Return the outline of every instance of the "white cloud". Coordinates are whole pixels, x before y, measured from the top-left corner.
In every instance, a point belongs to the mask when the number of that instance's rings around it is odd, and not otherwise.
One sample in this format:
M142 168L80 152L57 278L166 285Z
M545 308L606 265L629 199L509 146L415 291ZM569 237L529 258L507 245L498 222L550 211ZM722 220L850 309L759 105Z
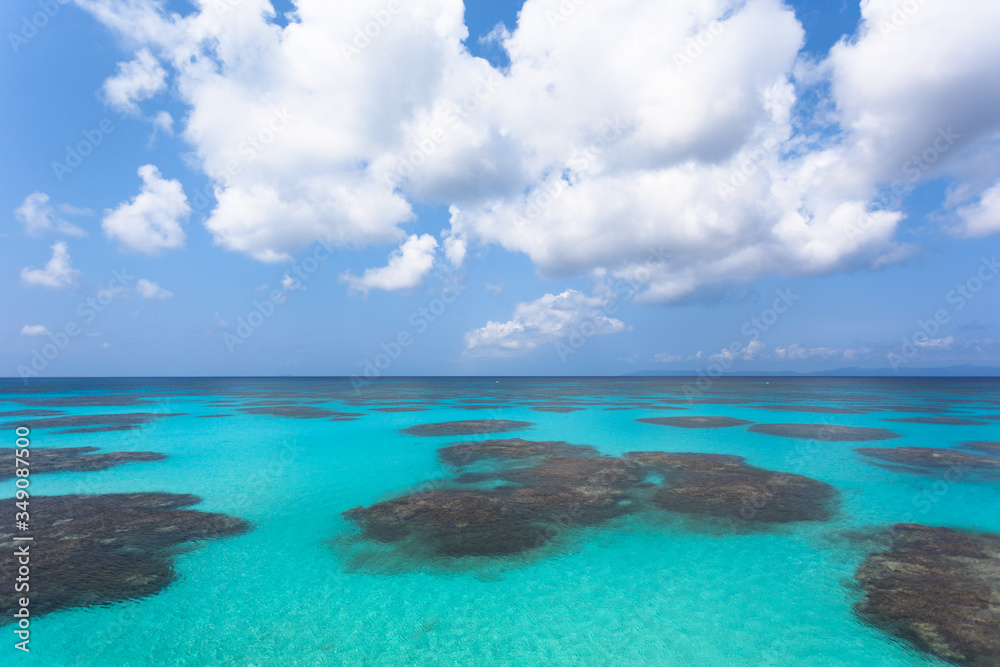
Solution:
M682 359L681 355L673 355L666 353L657 353L653 356L652 361L658 363L673 363Z
M22 269L20 276L23 284L30 286L38 286L52 288L72 287L78 283L80 272L72 267L72 262L66 243L60 241L51 246L53 253L51 258L44 268L40 269L29 267Z
M154 127L162 131L168 135L173 135L173 118L167 111L160 111L154 116L152 120Z
M483 284L486 290L499 295L503 293L505 287L503 283L497 284L493 284L488 282Z
M137 170L143 182L140 193L130 201L121 203L113 210L107 210L101 224L107 237L118 241L123 248L148 254L156 254L161 250L183 247L185 235L180 222L190 214L190 207L179 180L164 180L155 165L147 164Z
M582 3L553 29L557 0L525 0L515 30L491 33L511 58L503 74L464 50L463 4L458 0L413 0L350 59L342 52L385 0L296 2L296 19L283 28L272 23L273 10L267 0L244 0L223 16L209 3L189 16L164 15L155 3L77 0L100 20L170 64L180 99L188 107L182 137L193 146L196 163L215 181L218 202L205 224L220 245L266 261L281 260L319 238L340 245L397 242L415 201L451 206L451 228L443 235L445 255L457 267L475 244L495 244L530 257L544 276L582 275L602 266L619 279L649 275L638 300L665 303L687 298L705 288L774 273L809 275L881 266L904 259L910 250L896 239L901 202L879 199L880 186L898 180L904 190L943 175L959 184L947 205L967 211L1000 176L1000 168L990 156L1000 125L1000 87L989 85L1000 62L999 2L924 3L895 31L882 30L898 6L897 0L865 0L857 36L836 46L825 60L813 64L800 56L804 33L791 8L778 0L626 0L622 3ZM691 62L678 63L691 38L712 28L714 37ZM670 260L647 263L650 247L661 248ZM913 164L912 156L933 155L933 160ZM627 46L607 35L629 35Z
M919 348L940 349L949 349L955 344L955 338L950 335L946 337L935 339L927 338L914 342Z
M431 235L425 234L420 236L412 235L397 249L390 254L386 267L366 269L361 277L354 276L350 271L343 273L339 279L348 284L351 291L367 295L369 290L376 289L391 291L406 290L421 286L424 278L433 267L438 241Z
M967 206L958 209L957 214L963 224L962 228L959 230L962 235L970 237L979 237L1000 232L1000 181L983 193L979 201Z
M461 266L467 253L467 243L465 238L452 236L445 238L444 243L445 255L453 266L457 268Z
M281 286L284 291L306 291L307 288L303 285L300 279L289 274L285 274L281 281Z
M518 303L511 319L506 322L490 321L483 327L465 333L466 351L467 356L504 356L528 352L535 349L540 345L568 338L574 335L587 339L594 335L603 335L619 333L628 330L624 322L609 316L616 303L611 299L598 296L588 296L572 289L568 289L558 295L546 294L535 301Z
M775 348L775 355L778 359L787 360L802 360L817 357L824 359L836 357L841 357L845 359L855 359L859 352L858 350L823 347L806 347L799 344L792 344L783 348ZM867 352L867 350L863 350L860 352Z
M727 368L734 360L751 361L760 358L764 354L766 347L760 340L753 340L745 346L738 346L735 348L724 348L719 352L708 356L708 360L723 363ZM700 351L695 357L699 359L701 355Z
M109 106L121 112L138 112L137 102L150 98L166 87L166 71L146 47L136 53L136 57L132 61L119 63L116 75L105 80L103 87L105 98Z
M93 213L87 209L82 209L68 205L62 205L57 208L51 203L48 195L42 192L36 192L27 196L22 203L15 211L15 218L25 226L26 233L32 236L39 236L48 231L55 231L59 233L74 236L87 236L86 231L72 224L59 215L59 212L70 215L87 215Z
M22 327L20 334L26 336L40 336L49 335L50 332L45 325L37 324L39 325L27 325L27 324Z
M173 293L163 288L157 283L144 279L139 279L136 284L136 291L139 296L144 299L148 299L163 300L172 297Z

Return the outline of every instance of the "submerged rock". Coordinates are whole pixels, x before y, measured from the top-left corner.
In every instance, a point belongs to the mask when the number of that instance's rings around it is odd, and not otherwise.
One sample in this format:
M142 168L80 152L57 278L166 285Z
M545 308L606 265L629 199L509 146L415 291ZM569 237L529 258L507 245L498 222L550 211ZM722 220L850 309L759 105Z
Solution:
M508 420L486 419L482 420L465 420L417 425L400 430L403 434L418 436L453 436L483 434L500 433L509 431L525 429L535 425L531 422Z
M894 432L886 429L866 427L852 427L823 424L756 424L747 429L752 432L782 437L808 439L822 441L870 441L892 439L902 437Z
M31 429L67 428L74 428L73 432L89 432L85 429L97 428L102 431L131 430L165 417L185 416L181 413L122 413L120 414L71 415L37 419L30 419L25 421L0 424L0 428L8 428L13 429L19 426L25 426Z
M29 462L31 474L58 472L82 472L103 470L131 462L164 460L166 456L159 453L146 451L134 452L109 452L98 454L91 453L99 451L97 447L45 448L31 448ZM0 480L15 476L15 459L12 455L0 458Z
M920 474L936 474L944 470L992 470L1000 472L1000 459L956 450L921 447L901 447L897 448L858 448L854 450L861 455L894 465L884 467Z
M822 414L865 414L871 411L858 408L851 408L824 406L782 405L756 405L747 407L760 410L783 412L798 412Z
M922 650L948 661L963 665L1000 665L1000 534L975 534L955 529L909 524L897 524L889 530L892 545L889 551L870 554L862 563L854 577L865 590L865 598L856 605L856 612L866 621L888 633L906 640Z
M967 448L985 452L991 454L1000 455L1000 441L971 441L967 442L963 442L960 446Z
M396 499L346 511L342 516L354 522L361 528L363 536L381 542L395 542L412 536L427 544L436 555L453 557L472 556L501 556L527 551L547 542L546 532L523 519L518 508L501 493L492 491L436 490L413 494Z
M499 478L512 482L527 485L547 483L561 483L585 486L622 486L639 482L644 476L637 463L623 459L611 457L587 457L553 456L534 466L508 469L498 473Z
M274 405L236 408L241 412L248 414L276 416L297 419L320 419L324 418L351 419L365 416L361 413L340 412L307 405L292 405L276 404Z
M828 484L800 475L778 472L747 466L736 469L690 474L657 491L653 500L661 508L676 512L752 522L775 523L829 520L833 515L832 502L837 496L837 490Z
M438 457L442 462L452 466L464 466L478 461L494 459L503 460L512 460L525 459L540 456L569 455L597 455L597 450L592 447L573 445L560 441L532 441L519 438L511 438L462 443L438 449Z
M716 472L738 469L746 467L745 460L742 456L696 453L672 453L656 451L647 451L643 452L628 452L625 457L655 469L660 472L679 471Z
M833 515L832 502L837 496L836 489L828 484L799 475L767 470L747 465L743 457L732 455L648 451L626 453L626 457L663 475L663 482L653 498L654 503L664 509L680 513L768 523L827 520Z
M682 417L669 417L645 418L634 420L639 422L651 424L672 426L684 428L722 428L740 426L754 423L751 421L722 416L684 416Z
M983 425L987 422L972 419L956 417L936 416L930 416L926 417L896 418L887 418L882 421L905 423L932 424L937 425Z
M18 566L15 549L29 544L31 569L30 594L32 615L38 615L72 607L101 605L144 597L159 592L176 578L169 549L183 543L244 533L250 528L246 521L226 515L179 509L200 502L197 496L160 493L135 493L129 494L35 496L30 499L33 542L14 542L18 534L8 522L0 530L0 580L13 583ZM19 596L11 585L0 592L0 615L11 620ZM4 503L13 508L12 499Z

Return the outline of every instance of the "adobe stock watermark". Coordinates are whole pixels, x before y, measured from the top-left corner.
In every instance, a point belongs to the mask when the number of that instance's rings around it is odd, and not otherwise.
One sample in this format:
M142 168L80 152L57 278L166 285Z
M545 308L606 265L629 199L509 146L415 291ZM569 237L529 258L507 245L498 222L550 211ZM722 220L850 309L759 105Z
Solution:
M894 208L900 205L903 199L920 180L926 172L946 154L962 136L953 130L952 125L945 128L937 128L934 140L921 152L913 155L901 165L901 172L909 178L895 180L882 190L875 200L874 204L883 210ZM867 231L875 222L871 212L867 210L855 223L843 230L849 239L857 243L863 232Z
M721 197L726 198L730 196L749 182L749 178L765 165L766 161L778 150L781 145L779 141L773 138L768 138L760 148L752 150L743 157L736 168L727 180L717 182L717 192Z
M554 31L562 24L568 21L576 12L578 8L587 2L587 0L562 0L557 7L557 11L548 10L544 13L551 30Z
M459 103L455 103L444 113L444 119L448 126L448 131L436 125L426 128L420 138L414 139L413 146L404 156L400 157L395 168L386 172L384 177L389 186L396 187L398 183L411 177L449 140L450 132L475 113L495 92L504 81L503 76L492 70L488 77L477 76L479 86Z
M356 394L386 373L390 368L415 341L416 337L427 331L467 289L467 285L451 276L443 277L443 286L438 296L432 299L424 306L411 313L408 319L409 328L402 330L387 342L380 343L380 352L364 360L362 374L349 376Z
M743 323L739 332L746 338L734 341L718 355L714 355L706 368L697 370L698 379L692 384L688 383L684 385L683 391L688 401L701 396L713 386L716 379L720 377L733 366L738 359L743 359L754 352L754 347L759 347L761 336L776 325L782 316L789 311L800 298L800 295L794 294L790 288L775 290L775 297L770 306Z
M906 0L894 5L888 21L884 20L879 21L878 28L883 38L887 38L893 33L897 32L910 21L911 17L919 12L927 0Z
M384 8L371 12L371 19L362 26L355 26L353 44L341 43L340 48L342 54L348 63L370 45L374 39L380 35L392 22L397 15L401 13L402 7L400 0L389 0Z
M31 357L27 363L18 365L17 370L18 375L26 385L29 378L38 377L70 344L76 338L84 331L78 319L69 321L55 333L46 332L49 342L32 350ZM77 315L85 324L90 324L120 295L128 289L135 277L124 269L112 271L112 276L106 287L98 291L95 295L80 302L75 309Z
M577 172L582 172L595 163L608 148L622 136L626 126L618 119L610 119L603 121L604 128L596 139L582 149L577 149L567 161L567 167ZM517 215L524 220L517 220L518 226L523 226L523 221L537 221L552 204L569 189L570 185L560 174L554 178L547 179L529 194L523 208L517 211Z
M982 257L979 267L964 281L959 283L945 295L945 302L951 305L951 309L938 308L930 319L917 321L916 329L908 336L903 336L899 346L887 354L887 359L892 369L898 373L900 367L908 363L918 355L921 350L939 345L935 338L951 320L953 313L958 313L968 305L1000 271L996 254L990 258Z
M272 290L268 297L261 300L254 300L252 308L247 315L238 317L236 323L235 333L223 332L222 339L230 353L234 353L238 347L249 340L277 311L278 307L286 303L288 292L302 289L305 282L328 260L334 249L328 242L320 240L310 255L299 261L293 261L291 269L282 282L284 288Z
M295 117L285 106L280 109L273 109L269 120L254 133L246 137L237 148L238 158L229 161L223 170L214 175L202 189L194 191L190 199L192 208L199 211L204 210L210 206L210 197L214 197L216 187L227 187L232 183L232 178L240 174L245 166L255 160L284 130L288 128Z
M82 130L83 139L73 145L67 144L65 156L62 162L53 161L51 166L58 182L62 183L66 175L70 174L83 163L84 159L93 153L96 148L102 144L107 136L114 132L116 126L110 118L103 118L95 128Z
M558 340L554 342L555 350L562 363L566 363L570 356L581 350L589 340L601 332L602 325L618 311L619 298L629 298L633 296L649 283L652 277L652 267L663 264L670 256L662 246L658 248L649 248L649 255L646 261L634 271L632 278L617 278L611 286L611 296L602 305L597 313L591 315L578 325L573 327L565 338L565 342Z
M683 73L685 68L690 66L705 53L725 31L725 25L722 21L714 20L695 35L689 37L683 50L674 52L673 58L678 72Z
M8 40L14 53L17 54L22 47L39 34L39 31L46 27L50 21L60 12L62 5L70 4L71 0L39 0L37 4L39 10L28 16L23 16L20 29L17 33L8 31Z

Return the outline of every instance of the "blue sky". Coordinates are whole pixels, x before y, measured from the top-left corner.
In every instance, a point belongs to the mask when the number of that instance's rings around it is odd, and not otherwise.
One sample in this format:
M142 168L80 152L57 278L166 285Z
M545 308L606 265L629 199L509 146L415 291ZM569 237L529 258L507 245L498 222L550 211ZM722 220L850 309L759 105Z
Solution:
M259 0L152 3L145 0L82 0L66 3L13 0L4 6L0 74L4 94L0 224L0 375L339 375L618 374L641 370L816 370L849 366L1000 365L1000 280L993 280L1000 227L1000 86L997 82L996 8L969 1L900 13L891 2L823 2L632 1L628 2L450 2L276 3Z

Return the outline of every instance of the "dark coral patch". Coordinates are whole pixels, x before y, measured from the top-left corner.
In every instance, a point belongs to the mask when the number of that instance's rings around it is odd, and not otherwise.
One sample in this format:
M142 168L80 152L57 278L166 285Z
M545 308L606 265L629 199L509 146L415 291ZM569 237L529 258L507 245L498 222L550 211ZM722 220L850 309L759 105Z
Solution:
M452 466L464 466L482 460L516 460L544 456L569 455L597 455L597 450L592 447L573 445L559 441L531 441L518 438L508 438L462 443L438 449L438 457L442 462Z
M509 491L510 501L522 510L526 520L564 526L574 523L593 525L627 513L631 508L628 495L624 490L612 486L567 484L546 482Z
M556 413L569 413L582 410L586 408L567 406L535 406L530 408L532 411Z
M856 611L862 619L890 634L908 641L920 649L952 663L963 665L1000 665L1000 534L979 535L954 529L913 524L897 524L889 530L892 547L888 551L870 554L862 563L854 576L866 593L864 599L856 605Z
M962 447L985 452L992 454L1000 455L1000 441L971 441L960 443Z
M371 410L376 412L391 413L416 412L425 411L429 408L424 407L406 406L393 406L391 407L380 407L370 408Z
M467 472L456 476L453 481L459 484L477 484L497 479L496 478L496 474L485 472Z
M685 428L726 428L752 424L753 422L745 420L722 416L685 416L683 417L669 417L647 418L637 419L636 421L649 424L664 425Z
M837 426L826 424L755 424L748 429L752 432L782 437L808 439L822 441L868 441L894 439L902 436L892 431L878 428Z
M945 449L921 447L901 447L897 448L858 448L854 450L860 454L893 465L885 467L895 470L917 474L937 474L949 470L960 471L964 470L993 471L1000 473L1000 459L951 449Z
M15 423L1 424L0 428L14 428L18 426L25 426L32 429L63 428L105 428L109 430L120 430L114 427L134 428L166 417L183 416L183 413L123 413L121 414L72 415L29 420Z
M824 414L865 414L870 411L856 408L848 408L824 406L783 405L757 405L748 407L760 410L783 412L798 412Z
M99 450L95 447L47 448L38 447L30 449L30 458L26 459L30 467L31 474L58 472L85 472L103 470L127 463L163 460L168 457L160 453L144 451L136 452L109 452L98 454L91 453ZM0 459L0 480L15 476L15 458L11 456Z
M628 459L632 460L655 469L659 472L682 471L709 472L716 472L740 469L746 466L745 459L740 456L730 455L695 453L672 453L656 451L630 452L625 455Z
M527 485L550 483L558 483L585 486L618 487L636 483L644 477L640 465L632 461L611 457L593 457L553 456L534 466L507 469L499 472L498 477L511 482Z
M142 427L140 424L127 424L123 425L75 428L57 431L58 434L83 434L98 433L115 432L136 430Z
M14 400L24 405L39 407L118 407L142 405L155 403L146 397L126 394L96 394L90 395L37 398L19 398Z
M416 538L437 555L451 557L474 556L502 556L526 551L542 545L547 541L547 532L522 518L520 509L501 493L488 491L436 490L413 494L396 499L346 511L343 516L359 525L364 537L381 542L396 542L409 537Z
M955 417L931 416L927 417L896 418L886 419L882 421L905 423L932 424L933 425L983 425L987 422L972 419Z
M19 410L4 412L0 412L0 418L15 417L35 417L37 418L64 415L66 411L58 410L35 410L30 409L26 410Z
M661 474L664 481L652 500L661 508L680 513L766 523L827 520L833 515L832 502L838 496L835 487L804 476L767 470L747 465L743 457L733 455L648 451L626 453L626 457Z
M31 576L31 612L38 615L72 607L101 605L140 598L157 593L176 579L170 549L182 543L244 533L250 528L245 521L225 515L178 509L199 502L197 496L160 493L136 493L132 494L37 496L31 498L32 517ZM14 550L25 543L13 541L18 534L6 523L0 530L0 580L13 582L18 566ZM11 620L19 595L11 585L0 592L0 614Z
M238 408L239 412L258 415L265 415L297 419L349 418L354 418L364 416L359 413L351 413L339 412L307 405L273 405L267 406Z
M418 436L455 436L499 433L524 429L535 425L531 422L487 419L485 420L465 420L417 425L401 430L403 434Z
M838 496L835 488L825 483L800 475L771 471L744 465L733 470L720 470L708 473L690 473L671 480L671 485L657 491L653 499L657 505L669 511L753 522L784 523L803 521L823 521L832 518L831 502Z

